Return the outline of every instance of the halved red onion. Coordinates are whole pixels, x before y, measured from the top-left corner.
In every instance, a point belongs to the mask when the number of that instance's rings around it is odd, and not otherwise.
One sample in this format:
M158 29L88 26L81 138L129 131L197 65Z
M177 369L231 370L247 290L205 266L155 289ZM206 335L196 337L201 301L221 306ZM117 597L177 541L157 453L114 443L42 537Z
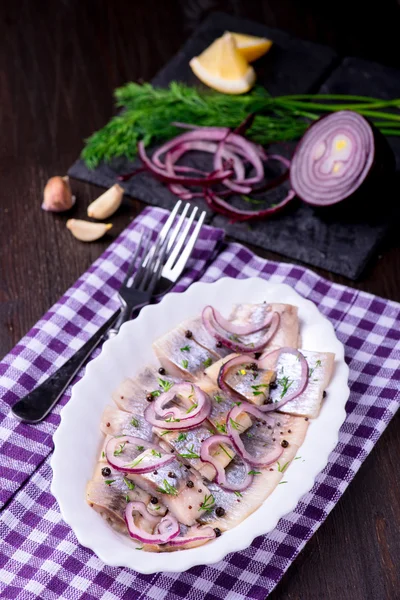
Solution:
M153 401L154 412L158 417L165 418L170 416L181 421L192 420L201 412L207 411L207 417L211 409L211 404L209 398L197 385L183 381L172 386L169 391L163 393ZM172 406L164 409L165 405L172 401L179 395L186 396L192 404L189 408L177 406Z
M217 536L213 528L209 526L198 526L196 527L191 527L188 532L184 535L180 535L170 540L169 545L177 547L186 545L194 542L205 541L213 539Z
M179 535L180 529L179 524L175 517L169 514L161 519L149 514L146 507L143 502L135 501L127 504L125 511L125 521L127 525L130 536L135 539L145 544L164 544L170 541ZM155 524L155 533L151 534L140 528L135 523L133 513L134 511L138 513L153 526Z
M298 145L292 160L290 175L291 184L294 191L304 202L317 206L327 206L335 204L353 195L371 175L381 174L383 163L388 163L388 158L393 155L381 133L360 114L347 110L342 110L321 118L310 126Z
M295 356L300 366L300 375L297 386L293 387L292 391L288 391L280 401L258 407L260 410L266 412L279 409L288 402L298 397L303 392L307 385L308 381L309 366L307 360L301 352L295 349L287 347L283 347L262 356L257 362L259 368L266 369L272 369L276 370L279 362L279 357L283 354L290 354Z
M263 323L262 328L254 327L253 333L268 327L268 329L258 343L254 344L246 344L243 340L231 339L234 335L246 335L233 333L224 326L221 325L223 317L216 314L212 306L208 305L202 310L202 321L204 326L207 330L215 339L234 352L247 353L252 353L262 351L275 334L279 326L280 320L279 313L275 312L268 313L268 322Z
M253 475L249 473L250 469L248 463L247 465L244 459L245 475L242 481L238 483L228 483L226 476L225 469L216 459L211 453L211 450L217 445L225 444L226 445L232 446L234 442L229 436L216 434L206 439L202 444L200 452L200 457L202 461L208 463L213 466L216 472L216 481L224 490L231 491L242 491L248 488L251 484L253 480Z
M266 421L267 419L265 414L257 407L247 402L242 402L241 404L232 408L227 416L227 427L229 435L236 450L243 460L253 466L260 467L265 467L279 459L284 449L277 442L271 446L268 450L266 449L265 454L262 459L254 457L247 451L241 438L239 428L234 426L240 414L244 412L252 415L261 420Z
M105 450L106 457L108 462L114 469L127 473L141 474L153 471L153 470L169 464L176 458L170 454L166 454L164 450L159 446L148 441L135 436L121 436L111 438L107 444ZM154 450L154 457L150 464L143 465L141 461L135 466L135 458L146 450ZM119 451L124 444L131 444L130 448L136 445L135 457L130 456L128 463L123 455L123 450ZM114 455L117 450L118 454Z

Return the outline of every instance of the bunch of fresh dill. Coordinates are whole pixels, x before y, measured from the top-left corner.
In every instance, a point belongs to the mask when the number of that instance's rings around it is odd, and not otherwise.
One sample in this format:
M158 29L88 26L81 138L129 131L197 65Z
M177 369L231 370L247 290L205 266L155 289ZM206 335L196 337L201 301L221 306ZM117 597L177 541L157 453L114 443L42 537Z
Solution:
M389 111L400 107L400 99L387 101L359 96L333 95L304 95L271 97L263 87L257 87L247 95L231 96L211 91L202 91L179 82L172 82L168 88L156 88L149 84L129 83L115 91L116 105L121 111L101 129L88 138L81 156L89 168L96 168L101 161L109 161L117 157L135 158L137 142L143 139L146 145L162 142L175 136L180 132L172 123L177 121L204 126L215 126L235 128L251 113L258 113L251 127L245 135L264 146L273 142L296 140L303 134L310 122L319 118L322 114L344 109L353 110L370 118L386 135L400 135L400 115Z

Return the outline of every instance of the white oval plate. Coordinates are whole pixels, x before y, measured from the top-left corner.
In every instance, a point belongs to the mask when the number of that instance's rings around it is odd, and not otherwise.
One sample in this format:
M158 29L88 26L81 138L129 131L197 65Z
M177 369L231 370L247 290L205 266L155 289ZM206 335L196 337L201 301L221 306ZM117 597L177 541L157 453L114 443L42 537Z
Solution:
M117 337L105 342L101 354L88 364L84 378L73 387L71 399L61 412L61 423L54 436L55 450L52 460L53 478L51 489L59 504L64 521L71 526L80 543L93 550L104 563L111 566L128 567L142 573L180 572L197 565L216 563L231 552L239 551L249 546L255 537L273 530L281 517L293 510L302 496L310 490L318 473L326 466L329 454L337 444L339 429L345 418L345 404L348 398L348 368L344 361L344 347L336 337L333 327L312 302L305 299L286 284L275 284L259 278L240 279L223 278L213 283L195 283L184 293L169 293L159 304L143 308L138 318L124 325ZM132 376L147 364L157 364L151 345L153 341L186 318L197 315L206 304L212 304L224 314L229 314L233 304L240 302L264 302L282 302L298 306L303 348L318 351L330 351L336 354L334 374L319 417L311 422L304 442L300 450L302 460L294 461L285 473L286 485L277 487L259 509L238 526L202 547L169 553L151 554L136 551L131 540L116 532L85 502L85 487L94 470L103 436L100 431L101 416L105 406L111 402L111 393L125 377Z

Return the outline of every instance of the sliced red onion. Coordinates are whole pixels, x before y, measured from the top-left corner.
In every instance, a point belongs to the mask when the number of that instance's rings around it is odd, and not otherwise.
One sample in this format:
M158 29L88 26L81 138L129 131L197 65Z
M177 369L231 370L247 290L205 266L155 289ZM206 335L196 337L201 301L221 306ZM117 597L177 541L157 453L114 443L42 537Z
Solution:
M250 469L248 464L244 460L245 474L246 472L244 479L240 482L236 484L228 482L226 476L225 469L211 453L211 451L214 446L223 444L231 446L233 445L233 441L229 436L223 435L213 435L205 440L202 444L200 452L200 457L202 461L211 464L214 468L216 472L216 481L224 490L231 491L242 491L248 488L251 484L253 480L253 475L249 473ZM261 418L266 418L263 414Z
M192 527L189 532L184 535L180 535L176 537L169 542L169 545L177 547L186 545L190 543L201 541L205 541L213 539L216 537L216 533L212 527L208 526L200 527L202 526L197 526L196 528Z
M277 370L277 366L279 361L279 357L283 354L289 354L294 355L299 362L300 366L300 377L298 381L298 385L291 391L286 393L284 397L281 401L265 405L259 407L260 410L266 412L279 409L285 404L299 396L306 388L308 381L309 366L307 360L301 352L295 349L287 347L280 348L261 357L257 362L259 368L266 369L273 369Z
M247 353L252 353L260 351L268 344L275 334L279 326L280 320L279 312L272 312L268 314L268 322L260 327L254 328L253 332L259 331L265 327L270 326L265 334L257 344L247 345L241 340L230 339L230 335L235 335L229 330L220 324L223 318L220 314L218 318L212 306L207 306L203 309L202 316L202 321L209 334L212 335L215 339L234 352Z
M220 196L208 189L205 192L205 199L209 207L215 211L231 218L232 222L240 222L263 218L267 217L278 212L284 208L296 195L294 191L290 190L281 202L273 206L266 209L252 211L239 209L224 201Z
M239 335L248 335L259 331L269 326L271 323L272 318L274 313L270 312L266 313L264 320L261 324L257 325L252 324L244 325L234 323L229 320L224 318L219 311L210 305L207 305L203 311L203 315L206 310L211 313L214 320L221 328L225 330L229 333Z
M211 404L208 397L197 385L186 382L182 382L172 386L169 391L163 393L153 401L154 412L158 417L165 418L170 416L181 421L192 420L197 417L200 412L204 412L204 408L208 410L208 415L211 408ZM189 409L175 406L164 408L165 405L174 400L178 395L182 395L189 399L189 396L191 396L190 400L192 404Z
M265 455L261 460L253 456L247 451L241 438L239 429L234 426L240 414L245 413L251 414L257 418L262 420L266 420L266 415L257 407L247 402L242 402L241 404L232 408L227 416L227 426L229 435L236 450L243 460L253 466L260 467L265 467L279 459L284 449L277 442L268 450L266 449Z
M299 143L292 160L290 176L291 184L296 194L305 202L317 206L327 206L335 204L353 195L371 175L381 174L382 168L392 154L384 137L361 115L352 111L344 110L323 117L311 125Z
M199 388L193 384L183 383L172 387L164 398L162 394L146 408L144 415L147 421L152 425L157 427L161 427L166 430L171 430L192 429L204 422L211 412L211 402L208 396ZM198 406L192 409L190 406L184 413L179 407L163 408L165 404L173 399L179 391L178 390L183 388L182 386L193 388L194 398L193 407L196 403Z
M127 473L141 474L153 471L155 469L167 465L173 461L175 457L168 454L159 446L148 441L135 436L120 436L111 438L107 444L105 450L106 457L108 462L114 469ZM154 450L154 462L152 459L151 463L143 466L141 461L135 466L135 457L143 453L146 450ZM135 456L127 462L123 455L123 451L116 455L115 452L120 450L122 444L129 444L136 447Z
M178 521L174 517L169 514L162 518L161 520L149 514L146 507L143 502L136 501L127 504L125 512L125 520L131 537L145 544L164 544L170 541L179 535L180 529ZM155 524L155 529L156 533L151 534L137 526L134 521L133 511L137 512L152 525ZM154 523L154 518L158 522Z
M222 171L213 175L214 176L208 175L207 177L201 178L190 177L175 175L170 175L163 169L161 169L154 164L154 159L153 161L149 159L145 151L144 145L141 140L138 144L138 154L144 165L154 176L163 181L169 183L179 183L198 186L208 186L223 181L232 175L234 171Z

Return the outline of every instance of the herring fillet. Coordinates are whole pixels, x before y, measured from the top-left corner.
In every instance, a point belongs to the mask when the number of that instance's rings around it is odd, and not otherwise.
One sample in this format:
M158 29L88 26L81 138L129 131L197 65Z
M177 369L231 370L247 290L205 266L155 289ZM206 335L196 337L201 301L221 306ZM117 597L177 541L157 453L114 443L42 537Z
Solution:
M153 349L158 359L167 372L186 381L194 381L202 375L206 366L218 360L219 356L200 345L193 339L186 338L184 327L177 327L158 339L153 344ZM187 350L183 349L190 348Z
M310 376L305 390L296 398L288 402L279 409L280 412L312 418L317 417L322 404L324 392L330 381L333 372L335 355L331 353L316 352L302 349L300 351L308 361ZM287 358L283 357L283 371L278 370L276 378L277 386L275 390L261 387L271 382L275 367L275 358L271 358L268 370L258 370L258 377L253 377L251 370L244 368L245 376L238 375L238 371L227 377L227 381L231 387L245 399L257 405L262 405L270 397L274 402L282 399L280 395L283 389L279 382L283 380L283 376L289 377L289 384L295 371L294 381L299 376L295 369L299 369L299 363L293 355L287 355ZM211 365L205 372L208 378L216 385L220 369L224 363L238 354L232 354Z
M152 427L144 417L143 405L138 404L136 412L126 412L110 405L105 408L103 412L100 427L101 431L106 435L116 436L121 434L139 437L146 440L151 441L152 439Z
M214 510L201 517L201 522L208 524L213 527L217 527L224 531L232 528L239 524L259 507L281 481L290 461L295 457L299 448L303 442L306 434L309 422L303 418L275 413L271 413L275 419L275 426L271 429L260 424L253 425L242 437L244 441L248 435L257 431L258 438L264 438L266 444L272 443L273 436L278 442L285 440L289 442L288 447L284 449L278 461L265 468L254 468L259 474L254 475L253 483L240 496L224 490L213 482L209 484L210 492L215 496L215 506L224 508L225 514L219 518ZM238 473L241 464L236 458L226 470L228 478L239 479L243 475ZM252 438L247 437L247 450L252 451ZM257 444L262 447L258 439Z
M129 477L133 482L163 503L177 519L181 523L188 526L194 525L196 521L204 512L202 505L210 493L207 486L199 475L176 460L165 466L158 467L155 471L143 474L135 474L131 473ZM187 486L188 481L193 483L192 487ZM142 464L146 465L146 457Z
M251 323L255 325L262 323L267 313L271 311L279 313L280 321L278 330L266 346L264 351L269 348L278 347L290 347L297 348L300 344L299 322L298 315L298 307L289 304L275 303L266 304L268 303L252 304L242 303L234 306L229 319L234 323L242 325ZM265 330L246 336L242 336L246 343L255 345L263 336Z

